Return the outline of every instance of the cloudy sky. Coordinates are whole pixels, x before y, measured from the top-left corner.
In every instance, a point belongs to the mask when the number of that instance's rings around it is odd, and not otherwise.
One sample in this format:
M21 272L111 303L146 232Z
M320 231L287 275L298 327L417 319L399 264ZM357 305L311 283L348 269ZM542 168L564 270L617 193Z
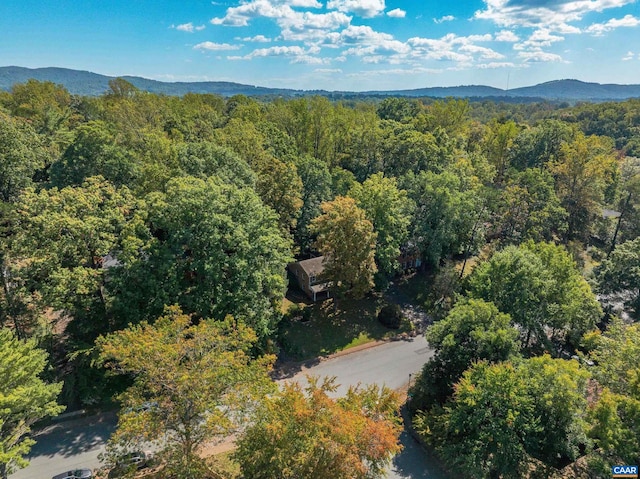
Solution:
M552 80L570 78L603 83L640 83L640 0L478 0L460 1L412 0L218 0L0 0L0 66L14 65L30 67L56 66L93 71L109 75L135 75L167 81L231 81L262 86L355 91L481 84L503 88L525 86Z

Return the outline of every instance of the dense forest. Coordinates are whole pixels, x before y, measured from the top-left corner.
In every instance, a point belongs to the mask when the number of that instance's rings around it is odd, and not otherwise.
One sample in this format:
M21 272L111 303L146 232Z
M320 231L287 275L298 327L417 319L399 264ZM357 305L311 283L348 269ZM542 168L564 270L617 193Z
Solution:
M4 474L24 451L15 433L43 416L60 412L54 398L70 409L100 404L116 394L125 406L164 394L168 383L183 396L205 390L208 402L194 396L188 410L209 411L214 397L238 405L273 396L266 374L277 351L288 262L325 254L326 275L339 298L362 297L383 291L401 270L398 257L406 248L419 252L430 285L425 306L437 320L425 334L436 352L410 390L416 430L452 471L469 478L518 478L563 467L581 458L590 477L609 477L611 464L640 464L640 325L640 203L640 100L595 104L516 104L404 98L335 102L323 97L259 100L243 96L225 98L207 94L165 96L141 92L123 79L115 79L102 97L78 97L56 84L31 80L0 94L0 168L2 288L0 292L1 360L6 365L24 358L26 375L40 393L35 415L0 415L0 451L9 454L0 471ZM270 460L255 457L262 430L286 419L273 406L301 407L303 399L327 402L332 385L317 383L308 395L291 387L269 405L240 442L237 456L248 478ZM392 417L395 401L384 391L357 391L332 414L353 419L353 430L365 435L374 425L357 421L354 404L376 416ZM378 425L384 454L364 456L369 470L334 470L336 458L323 463L328 477L371 477L394 450L395 424ZM126 413L117 438L125 442L133 435L186 430L178 412L145 429ZM175 471L196 471L193 440L188 449L173 452ZM231 427L221 420L201 434L222 434ZM224 353L226 362L205 355L206 348ZM212 375L207 379L193 372L205 369Z

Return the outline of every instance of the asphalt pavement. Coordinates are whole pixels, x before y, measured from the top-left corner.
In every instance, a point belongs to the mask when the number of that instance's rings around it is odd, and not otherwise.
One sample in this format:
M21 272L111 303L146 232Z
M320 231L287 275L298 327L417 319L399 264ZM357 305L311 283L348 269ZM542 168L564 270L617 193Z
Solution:
M355 352L311 363L290 366L280 377L280 381L306 381L306 375L325 376L335 376L340 387L337 394L343 394L351 386L373 384L385 385L394 389L406 387L411 375L415 375L433 353L423 336L381 344ZM49 479L55 474L77 468L97 468L101 466L98 456L104 449L104 444L115 429L116 417L112 412L55 424L35 433L33 437L36 441L29 455L30 466L9 476L10 479ZM428 456L406 430L401 436L403 451L394 458L393 465L387 476L388 479L446 479L432 458Z

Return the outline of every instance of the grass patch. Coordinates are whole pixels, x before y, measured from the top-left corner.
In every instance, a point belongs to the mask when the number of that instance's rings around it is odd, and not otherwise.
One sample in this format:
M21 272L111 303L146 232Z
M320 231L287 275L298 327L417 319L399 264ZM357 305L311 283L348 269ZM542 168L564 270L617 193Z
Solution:
M377 317L378 312L382 306L382 298L366 298L361 300L344 299L339 301L337 311L334 307L333 299L313 304L297 303L298 307L294 309L295 314L292 314L282 322L279 336L280 344L286 354L294 360L303 360L331 354L373 341L385 339L407 331L407 327L392 331L388 329L378 322Z
M217 477L227 479L239 479L241 475L240 465L231 458L233 451L227 451L207 458L208 465L214 473L214 477Z

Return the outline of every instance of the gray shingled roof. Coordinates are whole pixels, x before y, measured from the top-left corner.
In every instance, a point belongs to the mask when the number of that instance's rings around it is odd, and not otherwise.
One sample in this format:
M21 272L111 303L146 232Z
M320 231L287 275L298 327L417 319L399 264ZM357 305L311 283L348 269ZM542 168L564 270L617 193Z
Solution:
M299 264L308 276L319 276L324 270L324 256L318 256L320 257L313 258L306 260L300 261Z

